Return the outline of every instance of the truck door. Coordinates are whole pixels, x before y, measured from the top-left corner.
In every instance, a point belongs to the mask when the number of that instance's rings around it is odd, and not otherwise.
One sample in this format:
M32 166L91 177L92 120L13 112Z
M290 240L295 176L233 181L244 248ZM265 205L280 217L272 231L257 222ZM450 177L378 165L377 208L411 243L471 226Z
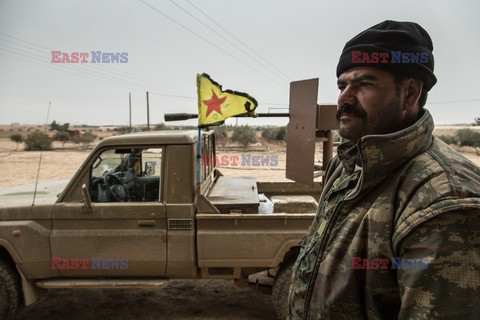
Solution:
M101 150L83 170L88 170L88 183L83 190L91 198L91 206L86 206L83 201L60 202L55 205L53 213L51 238L52 268L57 268L64 276L79 277L99 276L106 277L164 276L166 268L166 210L162 198L162 187L164 147L150 147L115 148ZM78 188L82 188L79 182Z

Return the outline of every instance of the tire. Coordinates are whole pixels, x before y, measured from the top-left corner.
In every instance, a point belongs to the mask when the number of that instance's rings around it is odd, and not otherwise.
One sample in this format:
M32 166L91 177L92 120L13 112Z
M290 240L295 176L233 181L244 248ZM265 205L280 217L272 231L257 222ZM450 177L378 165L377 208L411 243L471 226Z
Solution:
M3 260L0 260L0 319L5 320L13 318L17 310L20 306L21 296L20 282L19 281L18 274L14 268L10 264Z
M293 263L289 263L281 267L278 272L275 279L272 290L272 296L273 308L276 315L277 319L282 320L286 320L288 313L288 298L291 281L292 275L292 271Z

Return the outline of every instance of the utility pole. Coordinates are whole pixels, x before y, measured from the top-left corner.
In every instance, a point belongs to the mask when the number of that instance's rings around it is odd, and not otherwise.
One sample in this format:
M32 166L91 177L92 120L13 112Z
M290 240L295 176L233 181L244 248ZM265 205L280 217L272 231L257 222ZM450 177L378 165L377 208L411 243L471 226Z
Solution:
M131 93L129 93L129 132L133 131L132 130L132 120L131 105Z
M149 93L147 90L146 94L147 102L147 131L150 131L150 127L149 114Z

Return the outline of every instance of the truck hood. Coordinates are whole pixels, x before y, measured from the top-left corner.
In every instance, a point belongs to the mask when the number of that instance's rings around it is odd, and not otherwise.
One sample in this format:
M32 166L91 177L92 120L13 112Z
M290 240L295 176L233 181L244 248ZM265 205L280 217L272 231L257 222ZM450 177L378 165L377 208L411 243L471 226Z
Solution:
M33 202L33 197L35 188L35 184L30 184L28 185L24 185L7 189L0 190L0 206L2 207L31 206ZM56 181L51 181L37 184L37 190L35 198L35 205L54 204L56 201L58 196L64 189L70 180L60 180Z

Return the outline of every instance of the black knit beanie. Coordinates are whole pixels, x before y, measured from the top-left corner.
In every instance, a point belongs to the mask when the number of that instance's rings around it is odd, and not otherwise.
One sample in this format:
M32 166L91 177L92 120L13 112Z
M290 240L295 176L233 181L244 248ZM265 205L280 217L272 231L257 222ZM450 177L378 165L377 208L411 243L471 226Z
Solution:
M336 73L338 78L344 72L351 68L362 66L375 67L399 75L407 76L424 81L424 88L428 91L434 86L437 80L433 72L434 68L433 46L432 41L428 33L418 24L411 22L402 22L387 20L376 25L362 32L346 43L338 63Z

